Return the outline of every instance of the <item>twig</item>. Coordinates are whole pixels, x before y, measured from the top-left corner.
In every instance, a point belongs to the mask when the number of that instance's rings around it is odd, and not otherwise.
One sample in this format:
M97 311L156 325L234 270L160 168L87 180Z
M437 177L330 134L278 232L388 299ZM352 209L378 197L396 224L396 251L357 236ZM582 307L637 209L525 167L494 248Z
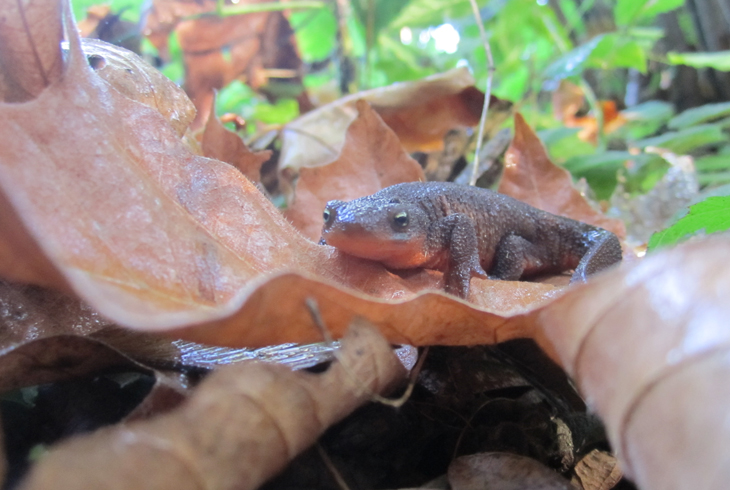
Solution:
M215 11L201 13L185 17L184 20L191 20L205 17L216 16L225 17L229 16L265 12L302 9L320 9L326 7L326 3L322 1L312 0L301 0L289 2L274 2L254 4L235 5L231 6L225 4L223 0L218 0Z
M416 380L429 351L429 347L426 347L420 355L418 361L411 371L408 385L404 393L398 399L392 399L384 397L374 392L362 384L357 377L341 359L338 349L333 349L333 355L340 363L344 371L356 385L360 385L361 389L369 395L372 401L396 408L400 408L409 398L414 388ZM315 324L321 332L326 344L331 345L335 343L321 316L316 300L312 298L306 298L305 304L310 313Z
M350 490L350 489L343 477L330 458L322 446L318 441L316 447L325 465L328 469L332 475L341 490Z
M493 74L495 70L491 47L485 31L479 8L475 0L470 0L474 16L480 31L480 36L483 43L487 58L488 65L487 72L488 70L485 93L485 98L480 119L473 164L472 175L470 181L470 185L475 185L478 177L479 155L481 149L483 137L483 133L486 122L491 96Z

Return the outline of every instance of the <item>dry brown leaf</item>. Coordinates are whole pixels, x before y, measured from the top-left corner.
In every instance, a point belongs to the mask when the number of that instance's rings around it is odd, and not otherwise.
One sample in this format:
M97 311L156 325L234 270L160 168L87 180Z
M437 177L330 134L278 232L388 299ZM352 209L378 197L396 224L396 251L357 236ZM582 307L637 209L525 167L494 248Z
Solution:
M566 80L562 80L558 88L552 94L554 117L563 122L566 127L577 127L582 128L578 135L581 140L597 144L598 134L598 123L595 115L575 116L584 105L585 97L582 88ZM615 131L626 123L628 119L619 111L614 101L606 100L600 102L600 109L602 113L604 134L609 134Z
M557 473L536 460L523 456L508 453L488 452L459 457L452 462L448 470L448 475L452 490L480 490L493 488L503 490L575 490L574 486L567 480Z
M727 380L730 375L730 330L726 327L729 315L730 275L726 261L730 239L721 236L684 245L668 251L651 255L637 266L611 271L558 299L539 313L538 322L542 329L535 332L541 345L557 359L575 379L589 404L604 420L613 447L617 449L622 470L643 489L725 488L729 477L727 449L730 439L730 428L726 423L730 392Z
M197 489L204 488L253 490L285 466L287 462L314 442L325 429L371 397L370 393L384 393L403 379L404 370L384 339L371 327L361 323L354 326L344 340L339 359L324 374L294 373L282 366L254 363L223 368L212 374L178 410L153 419L100 430L90 435L75 438L57 446L35 466L22 488L26 490L51 488L98 489Z
M213 104L203 132L201 145L204 156L226 162L234 166L254 183L260 182L260 170L263 163L270 159L272 152L269 150L253 152L248 148L239 135L225 128L216 116Z
M166 372L155 371L155 382L150 391L140 403L128 414L123 418L123 424L137 420L142 420L168 412L176 408L186 399L191 395L192 391L191 384L184 373Z
M287 70L290 74L284 80L295 83L301 82L302 63L296 49L292 30L283 12L264 12L241 15L216 16L217 4L216 0L204 0L193 2L177 0L155 0L147 19L145 34L165 57L167 50L167 40L170 33L176 31L186 69L185 89L198 110L198 116L193 125L195 129L203 127L213 105L214 91L222 88L239 77L257 90L268 81L267 69ZM274 0L243 0L235 5L265 3Z
M22 105L0 105L0 129L9 142L0 148L0 197L10 201L1 210L0 270L6 277L71 289L117 324L150 331L167 331L206 343L235 346L259 346L287 342L310 342L322 339L308 318L303 301L308 294L321 302L329 326L339 336L356 313L379 319L392 336L406 343L485 343L521 331L522 317L507 320L499 314L521 313L555 294L550 286L525 283L504 284L473 280L474 302L489 309L485 312L435 293L415 298L417 291L442 288L441 274L414 270L400 277L386 271L382 265L345 256L328 247L317 246L299 235L262 194L231 165L192 155L160 113L121 95L89 69L79 49L78 38L72 36L66 75L34 100ZM407 332L397 333L399 309L387 300L413 298ZM332 304L337 283L369 295L338 291L339 303ZM448 325L459 325L462 330L441 331ZM445 326L432 322L433 318L445 318ZM68 117L83 110L83 117ZM42 110L44 118L32 117Z
M0 47L0 74L0 100L13 103L25 102L36 97L49 85L61 76L63 63L54 52L58 51L58 40L62 37L61 4L54 0L36 0L28 2L1 2L0 7Z
M370 90L350 95L306 114L286 125L282 133L282 149L280 157L280 168L296 170L306 167L316 167L337 157L345 142L345 130L357 115L355 104L360 99L369 102L396 134L407 151L442 149L444 135L452 129L473 126L478 123L484 96L475 87L473 78L466 68L461 68L413 82L396 83L388 87ZM505 110L492 110L492 117L500 117Z
M609 218L592 208L572 183L572 179L568 171L553 164L550 160L546 150L535 133L519 113L515 115L515 133L513 141L505 156L505 167L498 191L509 195L540 209L598 226L613 232L620 238L625 237L625 227L621 221Z
M581 109L585 102L585 95L582 88L568 80L562 79L557 89L553 91L552 96L553 112L555 119L564 122L572 119Z
M195 116L195 108L188 98L183 90L133 52L95 39L82 39L82 48L95 72L129 99L137 101L160 112L168 121L178 135L182 137Z
M67 335L59 335L34 340L4 351L0 359L0 392L6 392L23 387L53 382L89 374L109 367L132 366L142 369L147 369L103 343L91 338Z
M337 159L326 165L310 168L302 168L297 181L293 199L285 215L306 237L317 242L323 225L322 212L329 200L349 200L368 195L388 186L404 182L425 180L421 166L404 151L397 136L383 121L367 102L360 100L355 105L359 115L348 127L344 145Z
M253 360L286 364L293 369L301 369L332 359L332 347L324 344L297 346L290 344L282 344L260 349L234 349L169 339L117 327L75 297L39 287L0 282L0 352L11 352L25 344L49 337L86 337L102 343L143 365L147 368L167 369L174 365L192 368L212 369L224 365ZM48 348L53 351L53 339Z
M574 469L577 478L584 490L610 490L616 486L622 478L623 475L618 464L616 457L607 452L594 449L577 463Z

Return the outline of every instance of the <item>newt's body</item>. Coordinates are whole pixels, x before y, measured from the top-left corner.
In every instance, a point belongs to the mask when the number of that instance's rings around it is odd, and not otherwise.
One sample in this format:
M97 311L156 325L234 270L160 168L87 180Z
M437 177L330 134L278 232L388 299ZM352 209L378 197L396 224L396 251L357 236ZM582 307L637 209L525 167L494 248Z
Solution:
M479 188L439 182L421 183L395 184L372 195L346 202L330 200L324 212L323 242L336 247L348 254L381 262L389 268L402 269L421 267L444 271L446 292L466 298L472 275L511 280L542 273L555 273L575 269L572 281L585 280L586 276L621 261L621 248L617 237L607 230L543 211L505 195Z

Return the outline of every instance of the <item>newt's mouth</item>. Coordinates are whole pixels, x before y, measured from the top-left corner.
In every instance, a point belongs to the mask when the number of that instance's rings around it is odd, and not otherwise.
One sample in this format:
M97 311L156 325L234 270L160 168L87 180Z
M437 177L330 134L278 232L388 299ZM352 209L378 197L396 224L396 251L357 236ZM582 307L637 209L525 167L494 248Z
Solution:
M423 252L423 239L392 233L378 234L349 222L346 226L335 226L325 227L322 232L322 240L327 244L335 247L347 254L362 258L381 262L387 266L398 269L416 267L424 263L425 259Z

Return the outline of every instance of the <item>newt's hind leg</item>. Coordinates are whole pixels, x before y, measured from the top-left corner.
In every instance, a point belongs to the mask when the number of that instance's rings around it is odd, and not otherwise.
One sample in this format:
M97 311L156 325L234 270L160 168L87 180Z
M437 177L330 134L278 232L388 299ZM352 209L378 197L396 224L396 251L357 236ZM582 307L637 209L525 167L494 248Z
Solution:
M501 240L496 249L492 267L489 272L489 276L494 279L511 280L515 281L520 279L523 275L537 273L551 266L544 258L545 253L543 247L538 246L518 235L508 235Z

